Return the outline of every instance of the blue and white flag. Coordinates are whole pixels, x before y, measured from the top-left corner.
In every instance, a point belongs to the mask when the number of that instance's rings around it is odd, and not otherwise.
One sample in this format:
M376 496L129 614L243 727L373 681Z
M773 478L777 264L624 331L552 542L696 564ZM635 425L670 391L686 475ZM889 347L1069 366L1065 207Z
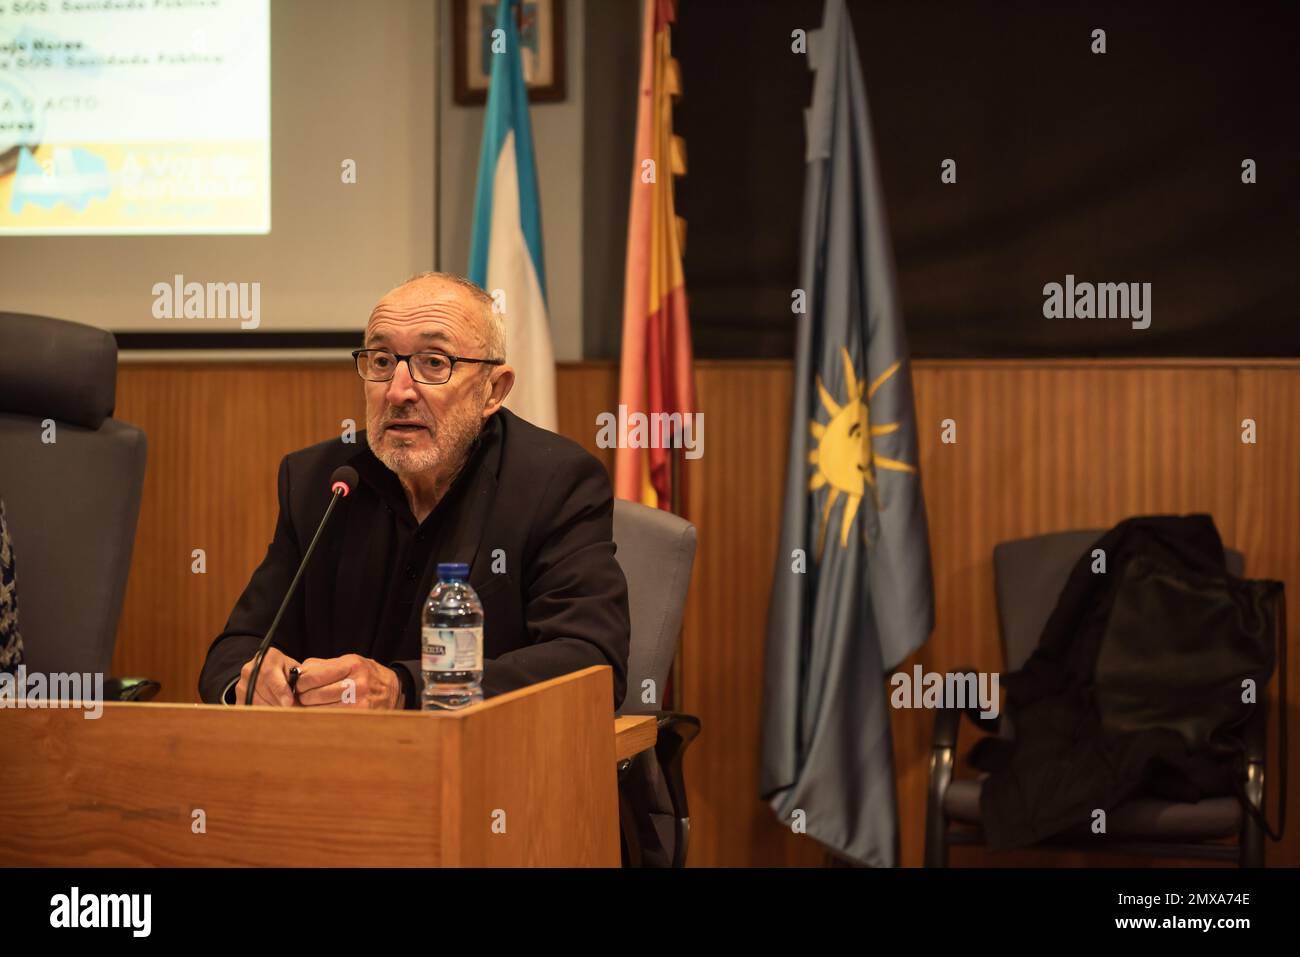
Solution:
M796 333L793 408L782 530L768 620L760 793L785 825L801 824L804 833L863 865L890 866L897 864L897 817L886 674L927 640L933 626L933 595L927 524L918 467L916 423L906 344L859 60L844 0L827 0L822 30L808 39L815 79L812 106L808 112L800 281L807 303Z
M491 73L479 167L468 277L493 295L506 320L508 357L517 377L505 406L541 428L557 429L554 355L546 302L546 291L539 198L527 98L515 12L520 0L500 0L491 37Z

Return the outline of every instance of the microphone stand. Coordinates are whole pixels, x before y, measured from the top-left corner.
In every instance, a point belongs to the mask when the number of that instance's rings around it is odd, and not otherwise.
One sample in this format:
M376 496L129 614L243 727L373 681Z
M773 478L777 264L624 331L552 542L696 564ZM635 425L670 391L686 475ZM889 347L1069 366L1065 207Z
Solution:
M300 564L280 606L259 648L255 658L246 695L245 705L251 707L256 686L263 660L270 646L271 641L289 602L294 593L308 562L329 519L339 500L348 493L337 483L334 487L330 502Z

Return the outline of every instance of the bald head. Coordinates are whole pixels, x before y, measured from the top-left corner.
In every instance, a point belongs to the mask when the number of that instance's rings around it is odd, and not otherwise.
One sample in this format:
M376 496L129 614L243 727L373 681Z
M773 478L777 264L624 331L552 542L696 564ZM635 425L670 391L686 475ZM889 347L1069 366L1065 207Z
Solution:
M441 348L455 354L504 360L506 356L506 338L504 318L493 310L493 299L480 286L463 277L443 272L423 272L415 275L385 294L372 312L367 328L367 345L379 319L382 325L399 324L407 327L433 322L425 331L446 334L432 337L430 348ZM458 344L453 347L449 341L432 342L433 338L456 339ZM459 327L455 329L437 329L438 325Z

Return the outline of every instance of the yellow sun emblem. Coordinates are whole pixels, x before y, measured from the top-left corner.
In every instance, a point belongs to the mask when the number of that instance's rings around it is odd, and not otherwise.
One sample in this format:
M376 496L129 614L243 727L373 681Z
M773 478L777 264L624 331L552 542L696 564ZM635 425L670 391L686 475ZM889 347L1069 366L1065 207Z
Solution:
M808 486L810 492L831 486L822 507L817 549L817 561L821 560L830 513L842 492L846 497L839 535L841 546L847 546L851 526L860 508L865 489L869 489L875 502L876 488L875 468L915 473L915 466L876 454L872 448L871 437L893 433L901 427L899 422L871 425L869 402L876 392L899 368L900 362L893 363L868 388L856 377L848 350L841 348L847 396L843 406L836 402L818 376L816 381L822 403L830 416L830 421L823 425L814 419L809 423L811 434L819 443L808 455L808 462L816 467Z

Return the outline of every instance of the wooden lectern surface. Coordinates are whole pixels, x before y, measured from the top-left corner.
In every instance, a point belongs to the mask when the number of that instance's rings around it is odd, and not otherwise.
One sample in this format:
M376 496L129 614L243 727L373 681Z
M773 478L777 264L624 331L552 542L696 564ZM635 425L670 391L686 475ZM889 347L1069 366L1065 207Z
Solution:
M654 717L618 718L610 735L612 680L608 666L588 668L447 714L327 709L104 703L102 717L90 721L80 709L14 709L0 715L0 866L618 866L620 862L615 760L654 744Z
M616 759L620 761L652 747L657 743L657 722L654 716L631 715L615 717Z

